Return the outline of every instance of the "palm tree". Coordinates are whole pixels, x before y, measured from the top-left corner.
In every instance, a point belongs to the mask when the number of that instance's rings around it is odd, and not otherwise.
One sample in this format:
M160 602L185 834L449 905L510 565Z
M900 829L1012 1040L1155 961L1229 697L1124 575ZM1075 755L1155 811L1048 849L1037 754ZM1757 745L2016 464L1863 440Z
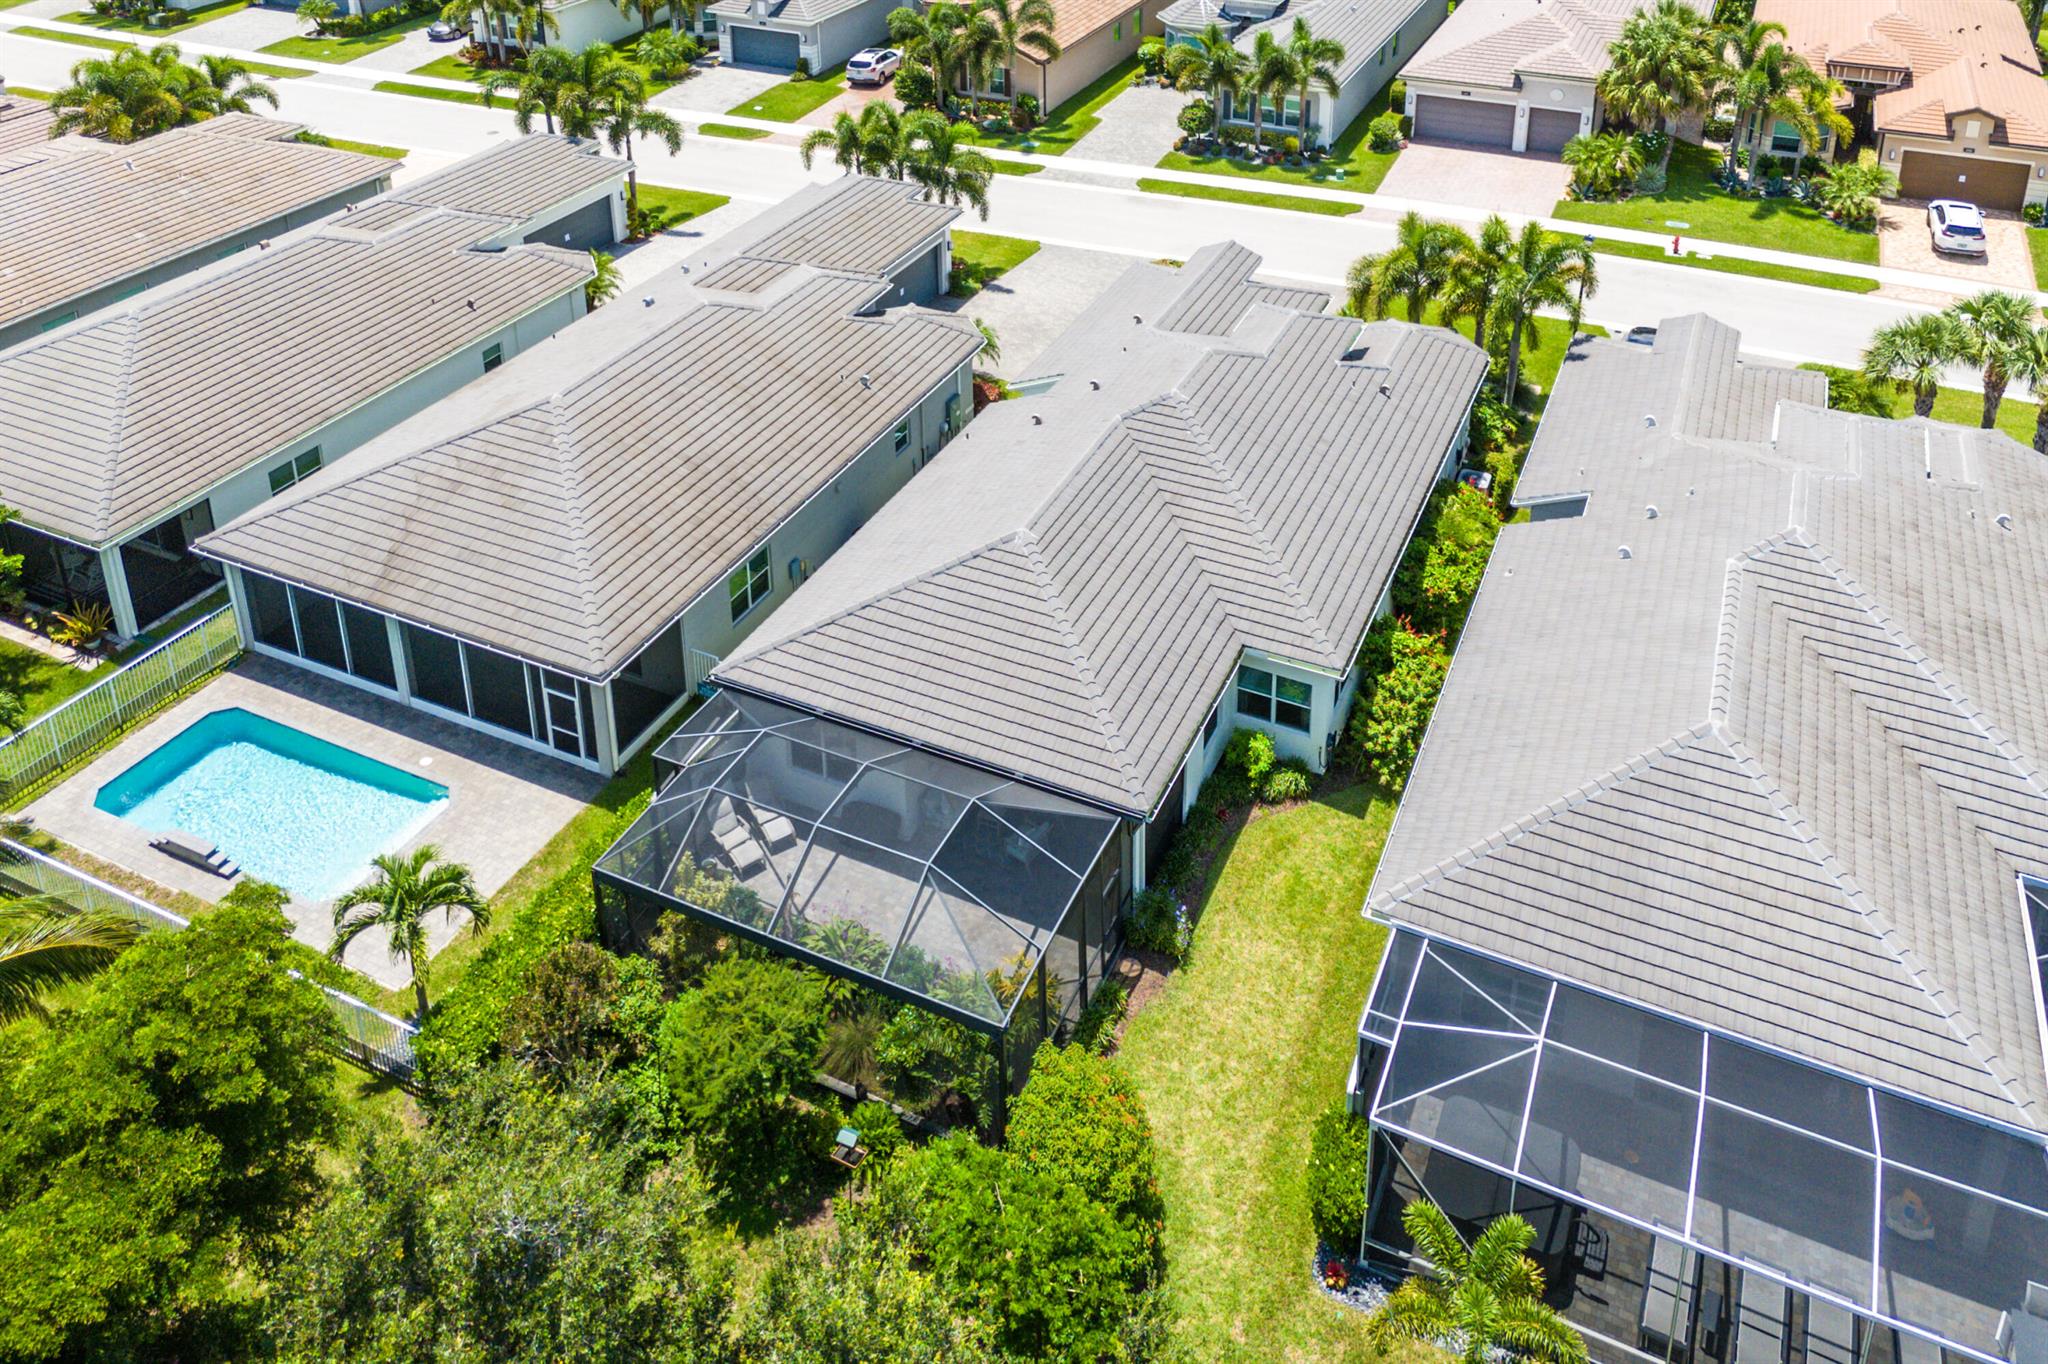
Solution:
M1012 67L1021 56L1043 66L1059 58L1062 50L1054 34L1057 20L1051 0L974 0L973 12L982 17L997 35L998 41L991 70Z
M984 320L975 318L975 326L981 338L981 343L976 353L976 358L992 364L1001 361L1001 345L997 332Z
M994 175L993 163L960 135L959 130L942 116L930 111L920 111L901 119L900 161L904 174L925 189L925 197L943 203L965 203L974 207L984 221L988 214L988 187Z
M688 19L688 27L693 30L698 27L702 0L669 0L667 5L671 31L680 33L683 29L685 15Z
M1537 222L1525 223L1499 275L1489 324L1497 335L1505 337L1506 351L1502 398L1512 404L1519 383L1521 354L1525 345L1534 349L1542 343L1535 319L1540 308L1567 313L1571 334L1577 334L1583 302L1598 290L1594 253L1580 238L1547 232Z
M1632 13L1610 47L1608 67L1595 86L1602 100L1640 126L1662 122L1667 134L1660 169L1668 171L1676 119L1684 111L1707 102L1718 60L1699 14L1683 0L1659 0L1655 7Z
M593 311L616 296L623 283L614 257L603 251L594 249L589 252L593 268L593 275L585 284L586 308Z
M2048 326L2031 330L2027 343L2016 357L2013 375L2031 385L2037 405L2036 425L2032 446L2036 453L2048 454Z
M629 19L637 17L640 24L640 30L643 34L653 29L656 15L664 8L665 0L615 0L616 9L621 16Z
M935 0L922 11L907 5L891 11L887 19L891 42L929 65L934 85L934 97L945 109L948 89L947 79L956 59L958 33L963 24L964 15L957 5L941 0Z
M1779 23L1751 21L1718 29L1720 76L1712 97L1733 103L1735 135L1730 140L1724 164L1732 172L1737 148L1753 122L1759 134L1752 141L1761 144L1761 130L1782 121L1794 126L1807 147L1817 147L1828 130L1844 141L1853 136L1853 124L1835 106L1834 100L1843 93L1843 86L1814 70L1804 58L1781 42L1787 32Z
M1495 1220L1468 1249L1442 1210L1421 1199L1404 1208L1403 1224L1429 1268L1402 1284L1374 1317L1371 1330L1384 1346L1398 1340L1434 1344L1455 1339L1465 1364L1487 1364L1500 1353L1513 1360L1540 1360L1558 1364L1584 1364L1588 1354L1582 1338L1557 1312L1540 1301L1545 1286L1540 1268L1524 1254L1535 1236L1529 1223L1513 1213Z
M520 0L448 0L441 12L440 18L458 27L472 24L478 15L482 15L481 39L485 50L492 60L502 65L509 63L509 53L504 40L505 21L517 13Z
M1244 83L1244 94L1252 102L1253 144L1255 148L1263 146L1263 110L1270 97L1277 104L1276 117L1284 118L1284 92L1294 88L1296 74L1289 54L1269 30L1261 29L1255 36L1249 71Z
M76 132L124 144L188 121L189 114L184 97L186 86L176 44L164 43L146 52L128 49L110 57L82 60L70 70L71 84L51 97L55 115L50 129L53 136Z
M577 55L560 46L550 45L528 54L521 71L499 70L486 73L481 84L487 104L506 89L513 90L515 122L522 134L531 133L534 113L543 115L546 132L552 135L556 130L555 115L565 89L582 74L582 64Z
M1304 147L1308 144L1310 133L1307 113L1312 89L1321 89L1334 103L1341 91L1336 71L1347 55L1343 44L1334 39L1315 37L1304 19L1296 17L1287 45L1294 78L1292 83L1298 98L1299 131Z
M1955 319L1938 313L1904 319L1876 331L1862 357L1862 372L1870 381L1890 384L1902 391L1912 391L1914 415L1930 417L1946 367L1962 357L1963 343Z
M1958 358L1980 366L1984 393L1980 427L1993 430L2006 387L2031 345L2036 309L2031 300L2019 294L1989 290L1952 305L1946 312L1958 329Z
M1420 213L1411 210L1399 220L1395 247L1377 259L1361 316L1386 317L1395 298L1402 300L1407 321L1420 322L1428 301L1436 296L1450 280L1453 262L1474 247L1470 238L1455 225L1425 220Z
M274 87L258 79L244 62L226 56L207 54L199 56L197 66L184 68L188 72L186 101L188 108L213 114L253 112L252 101L264 103L274 110L278 105L278 96Z
M1604 197L1635 181L1642 171L1642 149L1634 137L1618 132L1611 131L1573 136L1561 151L1560 158L1573 172L1574 183L1587 197Z
M1212 104L1215 135L1221 137L1225 94L1235 96L1243 90L1251 59L1236 46L1219 24L1211 23L1199 36L1196 44L1176 44L1168 49L1165 67L1179 89L1200 88L1207 92Z
M614 58L630 79L619 78L616 72L608 73L600 88L577 106L587 107L595 126L615 153L623 150L628 161L628 220L632 221L638 218L637 173L633 148L634 137L652 135L659 139L672 155L679 152L684 136L683 126L667 112L649 107L646 89L636 70L623 60ZM565 132L569 125L565 114Z
M1476 238L1470 239L1451 259L1443 292L1442 322L1448 326L1469 318L1474 325L1473 342L1483 350L1487 348L1487 323L1499 284L1514 245L1512 230L1504 218L1497 214L1487 217Z
M438 848L428 844L408 855L384 854L373 859L376 877L343 893L333 905L333 938L327 954L338 963L349 945L372 926L387 928L391 957L409 963L419 1018L424 1018L428 1008L427 988L430 960L425 924L428 914L441 909L452 918L457 909L470 912L472 933L480 933L489 925L490 908L477 892L468 868L457 864L440 862Z
M891 103L877 99L864 106L858 119L843 111L836 115L831 126L809 133L799 149L806 170L811 167L816 150L832 148L834 162L849 173L903 179L902 118Z
M995 73L1006 65L1011 55L1004 48L1002 35L994 19L978 7L959 10L958 26L953 34L954 70L964 92L971 100L977 92L986 90L994 83Z
M46 896L0 899L0 1026L28 1016L46 1016L40 997L57 987L90 978L104 968L140 935L141 923L129 916L102 911L81 910Z
M338 8L334 0L302 0L295 12L298 18L312 25L313 34L317 36L324 33L326 23L334 17Z
M658 80L673 80L702 54L702 48L695 38L672 29L654 29L645 32L636 43L635 55Z
M539 0L527 0L514 8L513 36L523 52L530 52L538 45L545 45L549 39L559 33L560 23L553 9Z

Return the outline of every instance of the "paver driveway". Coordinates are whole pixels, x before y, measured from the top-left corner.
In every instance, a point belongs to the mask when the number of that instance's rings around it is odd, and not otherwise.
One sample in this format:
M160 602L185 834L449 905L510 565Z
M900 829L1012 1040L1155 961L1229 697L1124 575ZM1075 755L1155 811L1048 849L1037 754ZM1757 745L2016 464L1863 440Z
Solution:
M1570 170L1554 157L1510 153L1446 143L1416 142L1402 152L1376 191L1381 196L1454 204L1528 216L1547 216L1564 195L1570 180Z
M1904 199L1879 205L1880 263L1885 267L1953 277L1963 282L1958 293L1997 288L2032 293L2036 285L2026 225L2012 215L1986 213L1987 254L1981 258L1935 252L1927 224L1926 201Z

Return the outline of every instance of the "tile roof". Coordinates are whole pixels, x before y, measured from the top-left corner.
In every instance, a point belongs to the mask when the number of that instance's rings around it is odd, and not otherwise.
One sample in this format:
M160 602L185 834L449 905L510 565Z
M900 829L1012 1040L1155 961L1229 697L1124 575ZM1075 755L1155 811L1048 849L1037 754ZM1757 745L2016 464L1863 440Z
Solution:
M0 94L0 156L24 149L31 149L48 140L54 113L46 102L25 97Z
M961 320L908 307L875 313L886 284L877 276L819 269L807 262L755 296L708 292L690 282L700 270L672 270L595 313L201 542L201 551L591 679L607 678L772 530L973 357L981 338ZM829 215L847 190L819 185L803 198ZM917 187L886 181L898 195L916 195Z
M1336 673L1345 671L1486 368L1483 355L1448 331L1320 316L1321 296L1257 284L1253 253L1229 242L1201 250L1182 269L1136 264L1037 364L1051 388L989 408L715 671L716 678L1135 814L1152 810L1244 649L1258 648Z
M430 205L459 211L525 218L612 181L622 183L628 168L625 162L603 155L599 141L551 135L534 135L501 142L434 175L404 186L393 197L407 203Z
M1254 49L1258 32L1269 31L1284 42L1297 18L1307 22L1315 36L1337 40L1346 51L1337 73L1341 84L1372 63L1379 52L1427 0L1282 0L1273 16L1249 24L1234 40L1237 46L1248 53ZM1244 15L1232 13L1229 0L1179 0L1161 12L1161 22L1182 31L1201 29L1211 22L1224 22L1226 30Z
M69 137L0 162L0 324L30 315L339 195L370 192L394 170L389 159L277 139L275 121L261 119L208 131L205 124L176 129L125 146Z
M1952 117L1978 110L2002 121L2003 140L2016 145L2048 148L2048 87L2021 12L2008 0L1759 0L1756 17L1786 26L1789 44L1819 70L1831 63L1897 68L1910 72L1905 85L1877 93L1873 115L1878 130L1950 138Z
M813 25L859 8L867 0L767 0L767 17L786 26ZM747 0L717 0L707 8L725 19L756 19Z
M1743 363L1734 331L1700 316L1665 322L1655 347L1584 342L1563 368L1516 500L1587 497L1581 516L1507 527L1496 548L1368 899L1375 914L1988 1118L2048 1130L2048 1083L2015 875L2048 870L2048 608L2048 477L2038 458L1999 433L1826 412L1822 376Z
M1653 0L1554 0L1532 5L1529 0L1463 0L1402 69L1403 78L1514 89L1524 76L1544 76L1594 80L1606 69L1608 48L1630 15ZM1704 13L1711 7L1706 0L1689 0Z
M935 241L958 216L958 209L905 191L905 182L848 174L825 185L811 187L758 214L716 244L720 255L752 261L808 264L823 269L884 275Z

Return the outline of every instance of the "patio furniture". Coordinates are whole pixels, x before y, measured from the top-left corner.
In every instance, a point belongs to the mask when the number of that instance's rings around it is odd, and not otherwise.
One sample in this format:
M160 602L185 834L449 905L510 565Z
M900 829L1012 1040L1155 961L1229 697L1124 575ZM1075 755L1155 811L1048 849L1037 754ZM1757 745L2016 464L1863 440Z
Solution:
M857 1169L869 1153L867 1148L859 1144L860 1132L850 1127L841 1127L837 1134L829 1158L849 1169Z
M1788 1354L1789 1338L1790 1291L1784 1285L1753 1271L1744 1270L1738 1292L1733 1364L1784 1364Z
M770 853L782 850L799 840L796 827L788 817L772 812L764 818L757 817L757 832L761 842L765 844Z
M1916 1333L1894 1330L1894 1358L1898 1364L1943 1364L1944 1352L1939 1345Z
M2002 1351L2013 1364L2048 1364L2048 1318L2027 1312L2007 1314L2001 1319L2000 1340Z
M2027 1286L2022 1309L2027 1313L2040 1318L2048 1318L2048 1284L2029 1280Z
M766 864L767 859L754 830L728 805L720 814L712 827L712 837L724 853L737 879L745 880L758 873Z
M1858 1364L1860 1357L1860 1333L1858 1319L1844 1307L1816 1298L1809 1298L1807 1303L1804 1355L1809 1364Z
M232 879L241 873L239 866L224 855L217 846L178 831L173 831L161 835L150 842L152 848L195 868L206 871L225 879Z
M1640 1347L1656 1355L1666 1355L1685 1345L1690 1334L1693 1300L1693 1281L1686 1248L1677 1241L1660 1236L1654 1238L1650 1262L1645 1278L1644 1300L1640 1316Z

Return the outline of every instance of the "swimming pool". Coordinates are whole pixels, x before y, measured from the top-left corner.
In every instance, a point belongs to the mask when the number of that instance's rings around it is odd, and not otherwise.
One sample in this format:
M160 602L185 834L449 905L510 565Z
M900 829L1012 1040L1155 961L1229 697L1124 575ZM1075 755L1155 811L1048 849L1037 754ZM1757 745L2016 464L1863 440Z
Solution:
M203 716L98 790L94 806L155 832L180 831L217 843L247 874L280 885L298 899L331 899L363 877L372 857L404 843L440 811L449 796L446 787L243 709L230 707Z

